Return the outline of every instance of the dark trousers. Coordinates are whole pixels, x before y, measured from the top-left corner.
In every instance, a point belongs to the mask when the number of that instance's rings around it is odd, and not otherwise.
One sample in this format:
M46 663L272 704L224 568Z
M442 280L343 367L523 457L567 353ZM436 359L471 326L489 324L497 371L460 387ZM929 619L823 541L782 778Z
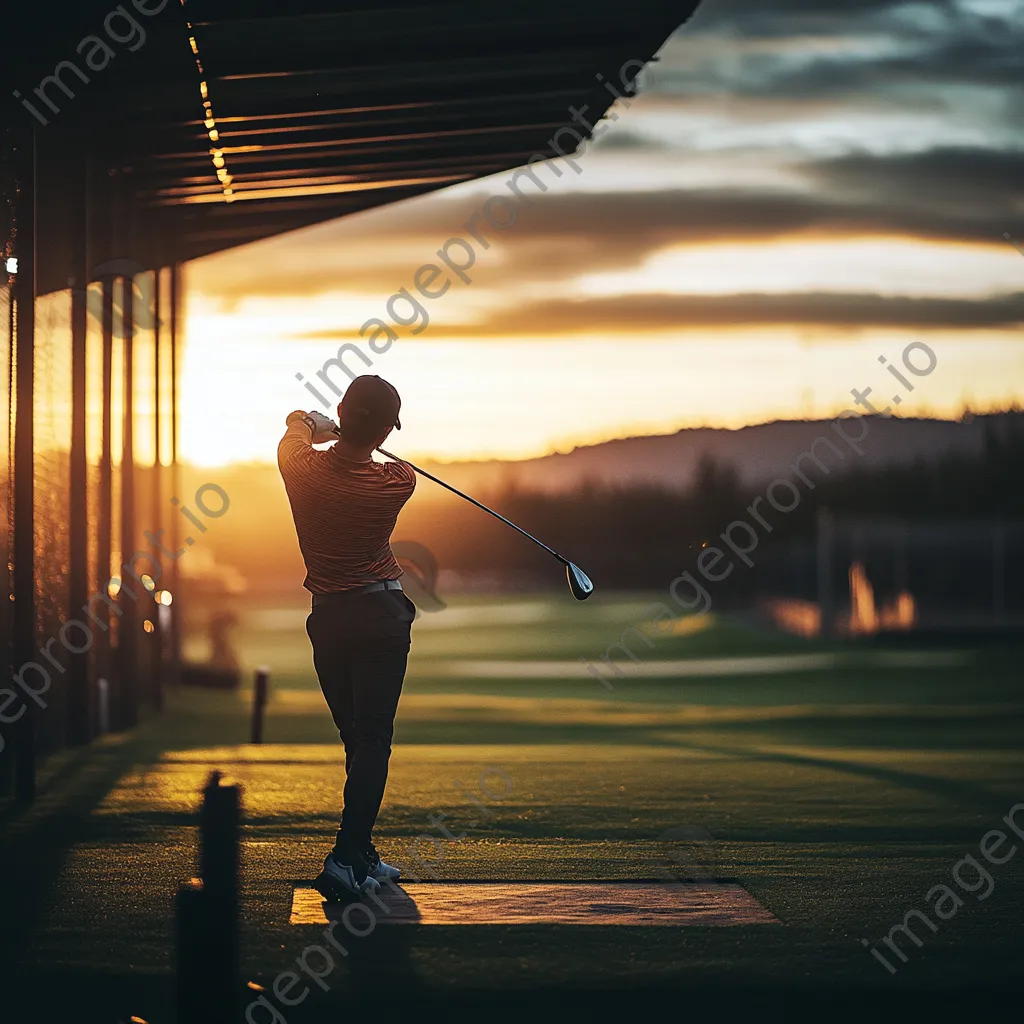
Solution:
M396 713L405 673L410 643L410 627L415 615L415 605L399 590L369 593L349 592L317 597L305 626L313 647L314 663L322 690L345 747L347 777L344 792L344 807L334 852L349 865L366 854L385 790Z

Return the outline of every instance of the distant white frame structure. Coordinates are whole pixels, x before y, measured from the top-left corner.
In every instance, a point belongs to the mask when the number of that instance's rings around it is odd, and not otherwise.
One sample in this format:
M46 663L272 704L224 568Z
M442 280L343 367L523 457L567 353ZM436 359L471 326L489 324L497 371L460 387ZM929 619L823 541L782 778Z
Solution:
M991 596L990 615L982 619L965 619L961 616L953 623L929 620L924 624L938 627L953 624L978 628L1024 628L1024 615L1012 615L1008 612L1006 591L1008 538L1012 535L1024 536L1024 519L1003 519L927 520L881 516L834 516L825 508L818 513L816 551L818 604L821 612L821 631L824 636L836 634L842 604L836 584L835 559L838 541L847 538L854 552L871 544L892 546L897 591L906 591L910 586L908 563L909 548L914 542L940 546L954 547L968 537L988 536L991 555L988 570L991 574Z

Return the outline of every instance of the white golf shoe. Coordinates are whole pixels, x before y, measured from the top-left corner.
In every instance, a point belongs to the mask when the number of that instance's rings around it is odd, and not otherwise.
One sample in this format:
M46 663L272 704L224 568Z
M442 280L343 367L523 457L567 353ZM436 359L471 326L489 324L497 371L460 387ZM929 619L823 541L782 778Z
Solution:
M368 876L379 882L386 880L397 882L401 876L401 872L399 868L388 864L381 859L372 843L367 852L366 858L368 863Z
M380 887L375 877L369 872L361 882L357 878L353 866L341 863L332 852L325 859L323 869L313 883L315 889L329 902L350 902L358 900L366 893L374 893L379 891Z

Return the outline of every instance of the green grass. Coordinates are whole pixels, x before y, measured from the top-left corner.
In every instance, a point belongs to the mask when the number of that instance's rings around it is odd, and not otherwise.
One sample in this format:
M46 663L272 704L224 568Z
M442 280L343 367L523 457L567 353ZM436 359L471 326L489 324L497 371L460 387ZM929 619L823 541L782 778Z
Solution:
M717 877L737 879L782 921L782 927L664 929L426 928L382 929L353 947L330 986L287 1013L287 1021L328 1020L354 1005L408 997L411 1010L497 1014L557 1008L567 992L572 1011L711 1010L827 1005L846 1000L907 1013L970 1008L983 991L988 1004L1021 981L1019 923L1024 897L1024 855L991 870L995 888L985 903L972 898L891 977L861 948L861 936L876 941L936 884L950 883L951 868L1024 794L1020 649L965 650L962 663L911 668L879 663L877 646L803 642L724 617L702 632L658 638L645 656L661 660L823 652L838 656L837 667L781 675L617 680L611 692L582 673L579 680L445 678L438 667L462 659L567 660L598 655L659 598L597 598L582 606L558 597L457 601L448 627L420 620L398 724L391 782L380 825L380 847L402 861L436 810L465 838L445 842L435 871L446 878L620 879L657 877L682 859ZM341 751L312 674L301 606L261 610L240 625L237 640L248 670L265 662L273 672L266 747L246 748L248 694L180 693L128 743L108 745L91 755L91 775L65 771L48 808L8 824L8 843L55 839L67 848L40 868L29 933L9 932L8 962L20 962L27 978L60 977L74 988L78 1020L84 997L107 1022L136 1013L155 1024L168 1020L172 892L193 871L195 794L209 768L221 765L245 786L245 975L267 985L316 935L287 925L292 880L310 877L333 834L342 781ZM509 773L512 791L502 800L489 800L477 786L488 766ZM699 848L669 834L680 826L706 830L714 841ZM46 998L64 1008L72 990L54 986ZM488 807L485 815L467 799L467 790Z

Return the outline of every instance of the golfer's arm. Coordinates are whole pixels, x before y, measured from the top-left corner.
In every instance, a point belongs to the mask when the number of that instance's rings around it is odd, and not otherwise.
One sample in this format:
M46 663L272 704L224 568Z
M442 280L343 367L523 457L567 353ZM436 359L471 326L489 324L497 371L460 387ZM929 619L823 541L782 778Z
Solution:
M314 450L312 446L312 428L300 418L296 417L289 422L284 435L279 443L278 450L278 458L279 464L282 468L310 460L314 457Z

